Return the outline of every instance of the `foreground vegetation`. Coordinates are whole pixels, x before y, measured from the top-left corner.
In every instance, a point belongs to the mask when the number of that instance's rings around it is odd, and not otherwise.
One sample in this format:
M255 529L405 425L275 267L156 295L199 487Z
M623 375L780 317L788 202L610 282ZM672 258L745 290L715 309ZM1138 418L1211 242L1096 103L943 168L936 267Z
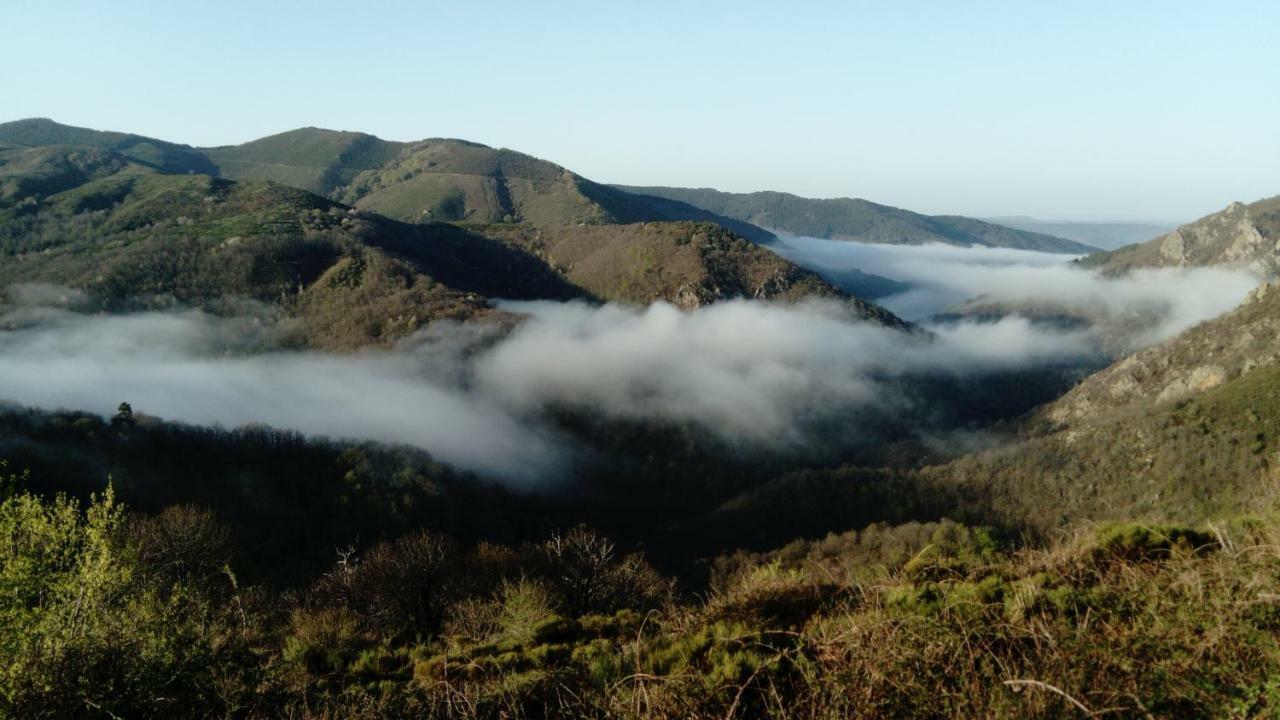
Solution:
M982 530L948 522L871 527L757 556L725 555L703 597L684 594L643 560L583 527L516 544L470 543L430 531L414 531L361 551L340 547L328 569L289 587L241 581L233 560L237 538L211 511L183 504L148 515L131 515L109 489L88 501L33 495L24 477L9 472L0 507L0 646L9 662L0 671L0 709L9 717L789 717L793 718L1006 716L1245 717L1274 714L1280 703L1280 525L1270 514L1193 527L1127 524L1085 528L1045 548L1016 550Z

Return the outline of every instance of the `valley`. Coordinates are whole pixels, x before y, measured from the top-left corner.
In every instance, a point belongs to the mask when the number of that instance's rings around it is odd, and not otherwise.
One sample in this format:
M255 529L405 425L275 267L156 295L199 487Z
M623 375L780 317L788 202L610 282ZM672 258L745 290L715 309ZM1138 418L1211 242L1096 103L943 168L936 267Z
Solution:
M103 702L131 716L164 716L160 685L178 708L220 707L226 716L371 717L402 716L809 716L1060 714L1061 697L1016 698L1006 675L1052 677L1089 689L1081 704L1163 716L1210 713L1224 692L1254 713L1274 702L1265 680L1280 669L1280 645L1266 592L1274 577L1280 299L1275 198L1237 205L1142 243L1104 252L1082 242L956 216L929 216L861 200L605 185L533 156L452 138L393 143L365 133L304 128L233 146L203 147L25 119L0 125L0 451L4 469L0 531L24 540L0 574L9 587L57 586L50 599L15 604L0 641L26 664L0 674L5 711L75 716L81 702ZM1194 640L1209 670L1178 666L1174 649ZM59 635L87 601L94 625ZM69 691L69 673L88 672L98 687ZM1160 632L1144 624L1156 611L1174 616ZM56 637L45 655L24 637ZM1218 606L1194 600L1201 583Z

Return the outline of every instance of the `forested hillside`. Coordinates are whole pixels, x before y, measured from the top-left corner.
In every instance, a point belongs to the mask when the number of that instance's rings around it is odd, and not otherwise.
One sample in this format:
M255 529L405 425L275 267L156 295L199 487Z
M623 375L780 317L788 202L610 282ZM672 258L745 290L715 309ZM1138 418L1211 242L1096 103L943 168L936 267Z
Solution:
M314 193L406 222L465 221L476 223L528 223L542 227L583 224L613 224L646 221L713 221L755 242L768 243L774 236L761 228L676 201L635 195L589 181L555 164L511 150L493 148L464 140L432 139L415 142L391 142L364 133L302 128L237 145L200 149L131 135L66 126L44 118L0 123L0 140L21 147L83 147L119 152L134 161L168 173L197 173L238 180L272 181Z
M588 282L589 287L517 243L494 239L508 232L476 225L472 231L444 222L406 223L346 206L314 194L270 182L235 182L198 174L168 175L109 151L73 147L0 150L0 251L8 258L0 267L0 284L45 282L86 290L93 301L109 311L188 305L219 311L233 298L251 299L302 322L298 340L314 347L345 349L392 342L437 319L470 319L490 314L490 299L602 299L649 302L691 293L700 302L740 296L758 297L847 296L819 279L713 225L650 224L656 235L612 225L595 232L617 250L651 257L648 265L617 266L616 272L667 278L653 285ZM715 252L701 252L702 240L678 257L665 254L694 238L719 238ZM891 317L881 309L851 299L869 316ZM738 278L728 285L704 284L703 277ZM754 276L735 276L746 266L756 267Z
M928 216L855 198L811 199L780 192L727 193L709 189L620 186L637 194L674 199L722 215L768 228L802 236L871 243L904 244L942 243L950 245L1004 247L1073 254L1094 252L1096 247L1050 235L1016 229L961 216Z

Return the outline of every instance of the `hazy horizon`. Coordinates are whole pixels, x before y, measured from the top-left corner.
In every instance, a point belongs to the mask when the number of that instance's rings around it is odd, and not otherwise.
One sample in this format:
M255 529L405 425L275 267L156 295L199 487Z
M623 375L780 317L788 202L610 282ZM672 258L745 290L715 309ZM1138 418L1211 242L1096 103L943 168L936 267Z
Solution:
M357 130L396 140L453 136L530 153L601 182L714 188L735 192L779 190L807 197L858 197L919 212L983 217L1023 215L1050 220L1175 223L1280 192L1280 94L1268 91L1280 49L1271 39L1280 8L1260 1L1217 5L1083 2L1066 7L1027 7L1018 3L875 5L808 1L788 8L736 3L561 4L535 9L517 3L485 2L442 8L393 1L367 13L332 2L264 4L233 0L215 9L21 2L9 19L23 29L0 48L0 62L13 69L0 112L5 118L48 117L68 124L136 133L201 146L236 143L302 126Z

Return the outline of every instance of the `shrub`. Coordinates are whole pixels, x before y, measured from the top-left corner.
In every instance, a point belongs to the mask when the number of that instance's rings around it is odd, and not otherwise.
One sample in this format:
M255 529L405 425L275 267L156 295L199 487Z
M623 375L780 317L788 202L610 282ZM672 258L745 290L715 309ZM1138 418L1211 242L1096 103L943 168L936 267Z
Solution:
M1151 525L1136 523L1121 523L1108 526L1099 531L1093 553L1095 560L1138 562L1167 558L1175 553L1195 553L1216 547L1218 541L1208 532L1186 527L1166 525Z
M236 674L221 672L218 656L236 653L236 635L225 631L207 602L178 583L158 589L141 580L146 573L137 565L138 550L123 533L124 513L110 487L83 507L77 501L60 495L46 501L17 487L16 478L9 478L0 511L0 631L0 715L35 718L80 716L91 709L116 716L180 715L221 706L215 690L228 690L220 681Z

